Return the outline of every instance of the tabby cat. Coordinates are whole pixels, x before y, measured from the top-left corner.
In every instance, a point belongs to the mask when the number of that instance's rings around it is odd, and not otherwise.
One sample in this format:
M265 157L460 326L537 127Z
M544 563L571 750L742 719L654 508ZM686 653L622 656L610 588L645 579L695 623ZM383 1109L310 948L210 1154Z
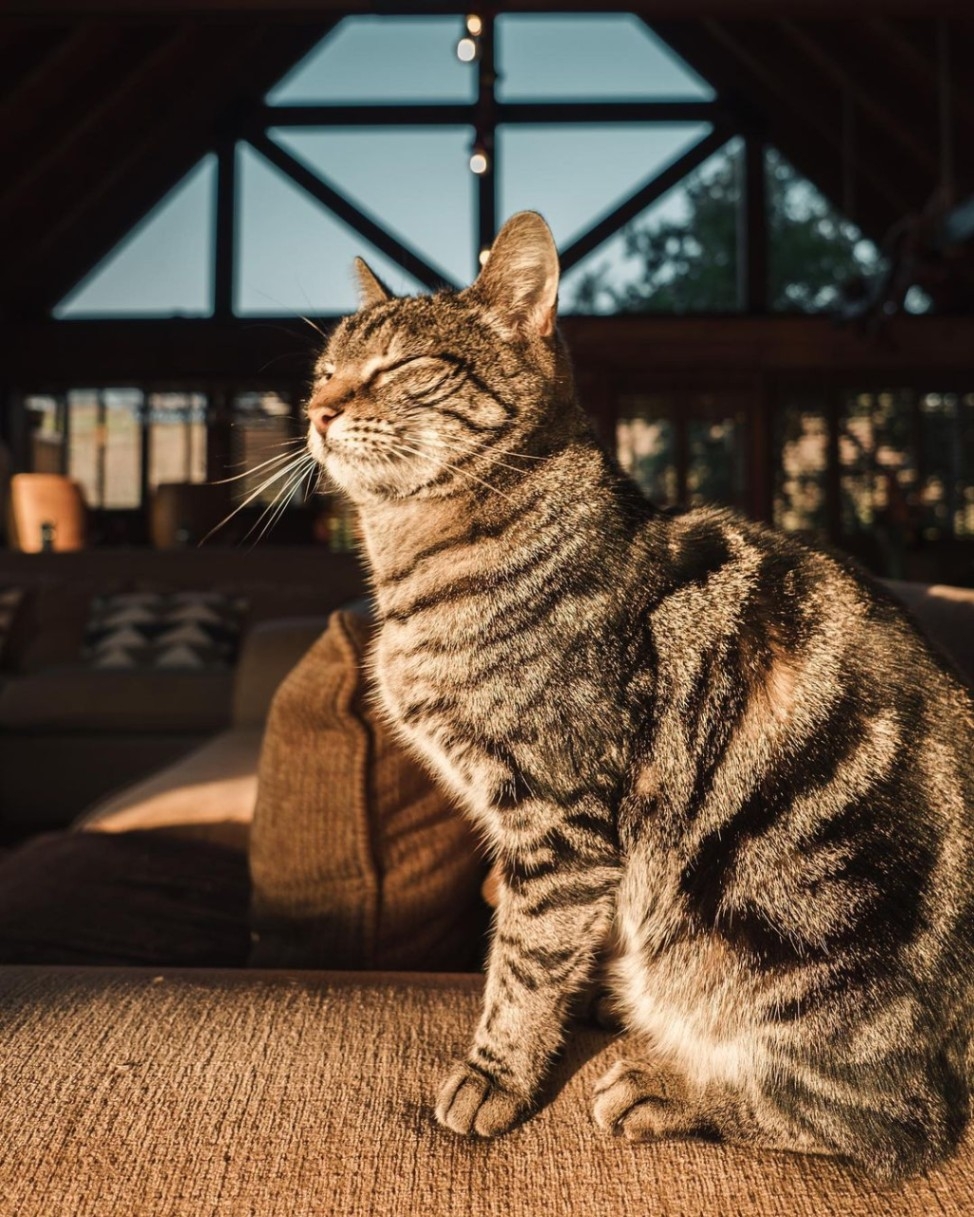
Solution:
M476 283L462 292L397 300L359 260L362 308L335 329L318 363L308 408L310 452L357 505L381 623L373 657L377 689L391 720L481 829L504 874L480 1020L469 1053L446 1077L435 1105L438 1122L459 1134L499 1135L531 1112L573 1004L602 957L637 1058L616 1063L594 1090L594 1122L632 1141L699 1135L848 1158L884 1180L922 1171L955 1150L968 1119L974 973L974 702L886 596L839 560L722 509L659 513L595 442L575 398L569 358L556 330L557 252L542 217L523 212L505 224Z

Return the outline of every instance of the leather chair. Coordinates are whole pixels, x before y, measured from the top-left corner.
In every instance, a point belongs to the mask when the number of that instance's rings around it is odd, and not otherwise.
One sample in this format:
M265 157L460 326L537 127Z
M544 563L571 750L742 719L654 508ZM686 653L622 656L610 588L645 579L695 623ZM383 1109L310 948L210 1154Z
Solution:
M11 547L26 552L39 552L45 549L64 551L82 550L86 547L88 532L88 512L81 486L66 475L42 473L24 473L13 476L10 486Z

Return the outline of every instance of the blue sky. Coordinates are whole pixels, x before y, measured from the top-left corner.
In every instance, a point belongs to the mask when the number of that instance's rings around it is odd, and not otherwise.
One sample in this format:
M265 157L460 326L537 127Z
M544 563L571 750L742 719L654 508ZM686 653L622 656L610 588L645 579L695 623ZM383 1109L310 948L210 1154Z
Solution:
M459 283L469 281L475 271L475 179L468 167L472 130L460 128L273 129L272 138L326 178ZM237 253L234 309L241 315L344 312L356 306L349 264L360 253L398 292L416 291L419 285L245 145L238 146ZM562 247L707 132L706 125L500 128L497 161L501 219L524 207L542 211ZM655 97L710 98L711 89L676 59L635 16L618 15L569 17L503 16L497 23L498 92L503 100L644 99ZM272 105L324 102L466 101L473 98L476 67L459 62L454 47L464 31L462 18L361 18L347 18L268 95ZM211 259L216 160L205 158L58 308L57 316L153 315L206 315L212 302ZM621 238L612 239L589 258L609 265L617 276L625 276ZM655 211L680 212L683 194L678 187L655 206ZM567 300L582 266L566 276L562 297Z

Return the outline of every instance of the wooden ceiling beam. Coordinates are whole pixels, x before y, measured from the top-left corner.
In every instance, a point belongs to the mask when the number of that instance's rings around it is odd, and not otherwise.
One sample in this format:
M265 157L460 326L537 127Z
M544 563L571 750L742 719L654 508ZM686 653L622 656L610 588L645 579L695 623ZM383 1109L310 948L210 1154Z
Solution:
M928 384L934 367L941 385L969 383L974 371L974 317L896 317L885 323L880 338L868 338L854 325L839 326L828 316L676 316L632 314L608 317L568 315L558 322L571 348L576 366L637 375L645 388L647 375L680 374L700 368L717 383L724 372L792 372L805 378L810 373L889 381L892 376ZM0 386L33 393L84 386L138 385L195 388L230 382L272 387L307 377L320 346L319 337L278 317L225 320L197 319L47 322L0 327ZM336 318L315 318L328 333Z
M22 19L73 18L92 16L119 16L139 20L219 17L251 21L255 16L278 21L394 12L398 15L464 14L466 6L453 0L427 0L421 3L381 4L374 0L5 0L5 15ZM600 0L513 0L495 7L510 12L634 12L649 19L752 19L849 17L849 0ZM969 0L856 0L856 16L964 16L970 13Z
M934 174L937 168L936 152L918 128L915 119L915 112L894 111L889 104L898 100L897 92L870 87L863 80L863 69L868 70L868 65L858 65L858 70L849 70L842 61L842 45L836 43L836 36L842 37L836 23L829 23L824 29L818 24L801 24L788 20L779 20L775 26L793 46L822 72L834 86L852 100L859 111L870 118L880 128L915 162Z
M833 149L837 168L842 164L842 99L839 90L824 86L819 72L800 57L788 52L788 47L770 26L749 26L746 31L729 24L710 21L703 23L706 33L718 42L765 90L764 113L771 113L782 108L803 123ZM915 198L902 176L902 161L891 167L876 163L875 148L872 157L859 157L856 170L897 214L910 210Z
M700 22L653 22L651 28L715 87L724 99L741 114L741 122L778 149L788 160L838 207L842 205L843 189L841 147L837 137L842 122L839 97L815 96L812 107L798 102L799 109L792 108L794 100L782 95L782 84L773 78L766 80L762 72L742 71L734 55L729 54L725 42ZM875 240L881 239L891 223L903 213L866 175L856 172L856 216L852 217L861 229ZM764 46L754 48L759 70ZM753 27L748 27L747 42L753 42Z
M107 91L111 77L105 65L124 42L120 27L100 22L86 22L75 27L30 74L0 102L0 160L8 180L20 177L17 161L37 161L39 149L47 149L57 140L64 125L65 115L88 107L97 101L91 84L101 78ZM123 74L128 65L123 60L111 70Z
M72 34L72 26L42 24L5 22L0 14L0 102L12 95L31 74L40 69L51 56L57 54L60 47Z
M311 26L279 28L254 27L226 30L202 45L191 83L171 91L170 106L156 110L153 124L135 129L125 149L117 149L102 172L84 179L73 193L70 205L63 205L56 221L22 246L10 244L6 258L0 259L0 297L5 280L9 311L26 317L48 310L79 282L206 152L232 133L238 111L252 105L325 34L333 23L321 21Z
M919 94L931 98L931 109L935 111L939 74L939 68L933 47L934 22L924 23L930 30L931 54L924 51L922 42L910 37L901 27L884 18L874 18L862 23L863 34L877 59L902 78L907 77L908 83L904 82L903 93L908 98L914 98ZM962 75L955 72L951 97L956 113L974 128L974 91L960 87L960 82L969 80L969 73Z
M140 60L136 59L120 72L116 83L97 104L72 111L71 118L60 127L59 138L38 153L24 172L0 185L0 224L10 224L12 216L19 210L34 227L37 221L37 208L60 211L64 196L55 194L56 186L85 180L95 170L90 156L99 149L109 149L124 126L139 122L144 112L146 94L160 93L181 77L198 34L192 26L182 26L170 31Z

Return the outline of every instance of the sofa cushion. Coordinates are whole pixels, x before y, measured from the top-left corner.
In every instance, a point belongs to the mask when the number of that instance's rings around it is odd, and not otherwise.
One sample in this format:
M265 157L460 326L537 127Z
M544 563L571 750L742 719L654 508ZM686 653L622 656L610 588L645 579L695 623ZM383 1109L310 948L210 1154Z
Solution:
M921 631L933 645L949 662L970 687L974 689L974 589L940 585L929 585L889 580L885 581L890 591L907 609Z
M9 640L13 632L15 621L24 599L25 593L23 588L16 586L6 586L0 585L0 670L5 666Z
M247 913L249 884L244 853L209 842L189 841L152 831L124 833L57 833L36 837L0 858L0 963L61 964L145 964L178 966L243 965L249 944Z
M614 1060L641 1050L591 1028L573 1029L547 1086L541 1110L523 1126L493 1141L461 1138L437 1128L431 1098L451 1058L464 1051L478 1016L481 987L478 977L10 968L0 973L0 1004L5 1012L0 1142L0 1188L4 1212L23 1217L134 1215L141 1217L327 1217L499 1217L880 1217L965 1217L974 1195L974 1137L968 1136L953 1161L895 1188L881 1187L838 1161L693 1141L633 1144L598 1131L590 1114L592 1089Z
M63 730L129 732L164 731L194 732L215 731L228 725L231 704L233 673L224 669L189 671L176 669L136 670L102 670L75 663L19 676L0 686L0 727L21 731Z
M92 808L76 825L79 829L115 833L143 829L166 829L182 836L205 837L233 844L245 850L257 795L257 769L262 734L260 730L239 728L220 733L189 754L140 782L128 787Z
M272 704L260 762L258 797L251 833L252 913L256 940L250 963L259 966L302 966L462 968L480 962L485 913L477 891L483 867L472 830L398 742L370 699L362 664L370 630L363 618L337 611L324 634L280 686Z

